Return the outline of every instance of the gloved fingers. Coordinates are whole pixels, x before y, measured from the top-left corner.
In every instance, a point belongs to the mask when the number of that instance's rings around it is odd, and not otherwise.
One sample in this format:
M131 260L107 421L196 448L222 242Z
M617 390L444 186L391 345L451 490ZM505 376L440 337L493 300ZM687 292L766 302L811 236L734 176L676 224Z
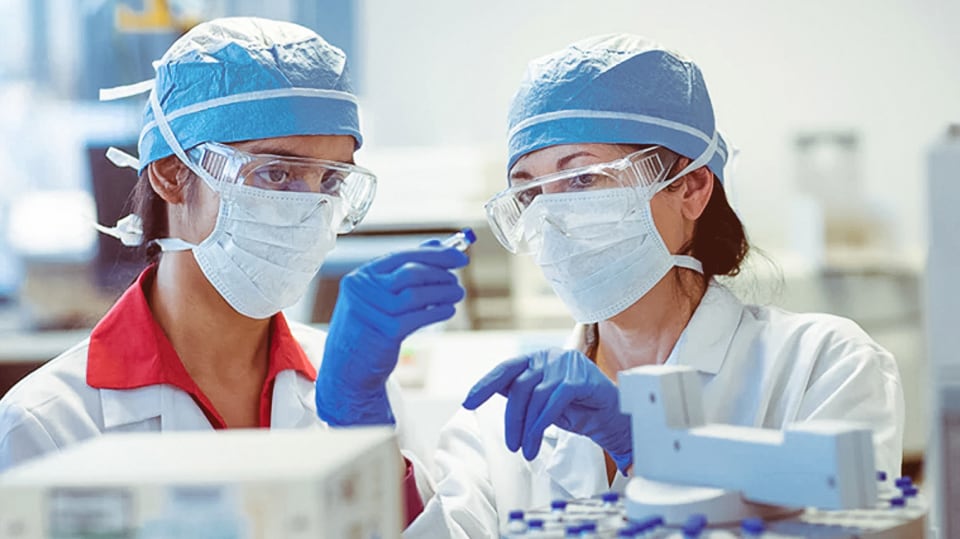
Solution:
M411 333L423 327L451 318L456 312L454 305L450 304L438 304L427 308L416 310L403 314L395 315L395 318L398 322L398 336L404 338Z
M466 254L454 248L434 247L430 246L396 252L368 263L368 269L376 273L388 273L408 263L418 263L445 269L453 269L465 266L470 262Z
M506 390L516 377L525 371L528 365L528 360L527 356L523 356L505 361L495 367L476 383L470 390L462 405L469 410L473 410L477 408L492 396L497 393L505 394Z
M411 287L430 285L449 284L458 282L457 276L448 270L426 265L414 263L407 263L389 273L377 275L377 281L382 287L391 292L396 293Z
M409 288L397 294L383 298L382 309L389 314L396 315L401 315L425 309L429 307L437 307L443 305L452 305L457 303L465 297L465 290L458 284L451 285L437 285Z
M419 247L442 247L442 241L436 238L432 238L421 243Z
M523 455L529 461L533 460L539 452L544 431L562 415L575 397L575 392L564 386L559 386L549 397L541 412L535 417L527 416L528 425L523 440Z
M543 371L527 369L514 379L507 391L507 402L505 410L505 439L508 449L514 452L520 449L523 436L527 408L533 389L543 380Z

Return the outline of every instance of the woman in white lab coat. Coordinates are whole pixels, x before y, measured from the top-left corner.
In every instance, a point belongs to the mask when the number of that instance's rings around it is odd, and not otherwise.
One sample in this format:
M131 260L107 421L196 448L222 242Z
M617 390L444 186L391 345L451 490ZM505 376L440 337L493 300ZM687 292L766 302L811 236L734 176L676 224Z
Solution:
M281 311L301 299L339 233L348 231L363 218L375 192L375 176L354 164L354 152L361 145L357 109L343 53L309 29L290 23L251 18L229 18L201 24L175 42L158 63L156 81L110 91L115 98L150 90L139 143L140 158L113 154L115 161L136 167L141 175L134 194L134 214L106 231L129 245L143 245L152 262L92 331L91 337L26 377L0 401L0 470L92 437L114 432L396 424L385 377L396 362L401 339L418 327L450 317L464 293L450 269L466 265L466 256L456 249L428 245L375 260L345 278L328 334L286 321ZM364 377L361 385L349 374L349 362L359 359L371 365L383 364L383 375ZM420 503L412 462L405 462L409 517L416 515Z
M511 107L509 141L509 187L486 204L491 225L503 245L514 253L530 253L579 325L567 350L546 350L504 362L474 386L460 410L442 432L436 459L436 492L407 533L415 537L493 537L510 510L549 506L550 500L588 497L611 489L622 491L633 460L628 417L618 409L616 372L639 365L670 364L691 366L702 375L706 421L778 429L794 422L818 419L841 419L861 422L874 429L877 467L892 477L899 475L904 407L898 371L893 357L850 320L823 314L793 314L776 308L744 304L714 277L736 275L749 248L743 228L724 196L723 173L729 150L716 128L712 106L700 71L693 63L649 41L626 34L588 39L532 62Z

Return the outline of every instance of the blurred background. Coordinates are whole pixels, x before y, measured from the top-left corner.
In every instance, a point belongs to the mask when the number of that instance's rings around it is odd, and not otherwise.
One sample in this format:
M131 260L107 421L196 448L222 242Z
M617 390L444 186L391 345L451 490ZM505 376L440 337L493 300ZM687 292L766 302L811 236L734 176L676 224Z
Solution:
M925 364L921 292L926 240L925 190L928 152L960 116L959 4L955 2L873 0L781 2L713 1L664 2L547 0L464 2L361 0L0 0L0 161L5 165L0 181L0 395L21 376L84 337L144 265L133 253L93 229L94 220L109 225L125 215L125 199L136 180L134 172L113 168L102 155L109 145L135 150L143 98L98 103L97 90L152 78L152 63L182 33L200 21L228 15L253 15L290 20L310 27L347 52L360 96L365 145L356 160L379 175L379 193L370 215L356 233L341 238L307 298L286 313L292 318L321 325L329 319L339 278L364 260L472 225L481 237L462 276L469 294L455 320L410 339L398 376L411 390L412 413L433 418L422 423L427 444L472 382L491 364L528 349L561 342L573 324L530 260L508 256L486 229L481 203L505 185L506 110L527 61L589 35L624 31L650 36L696 60L707 80L721 130L740 151L727 191L758 253L731 286L747 300L791 309L828 312L853 318L899 359L907 400L906 465L919 467L926 435Z

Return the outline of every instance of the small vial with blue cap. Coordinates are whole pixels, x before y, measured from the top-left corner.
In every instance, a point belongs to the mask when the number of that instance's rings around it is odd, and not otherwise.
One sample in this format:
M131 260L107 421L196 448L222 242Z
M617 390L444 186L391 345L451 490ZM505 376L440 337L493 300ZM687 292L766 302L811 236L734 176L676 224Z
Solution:
M582 539L599 539L599 536L597 532L597 526L596 522L585 522L580 525L580 533L579 537Z
M520 537L524 535L528 528L526 521L524 519L524 512L521 510L514 510L509 512L508 520L505 530L507 538Z
M746 518L741 521L741 535L745 538L761 538L765 529L765 524L762 518Z
M569 538L581 538L581 527L578 525L571 525L566 527L566 531L564 537Z
M466 251L477 239L475 234L472 228L467 227L441 241L441 245L444 247L452 247L462 252Z
M693 539L701 537L701 535L707 524L707 519L705 515L701 514L693 514L688 517L682 528L683 535L684 539Z

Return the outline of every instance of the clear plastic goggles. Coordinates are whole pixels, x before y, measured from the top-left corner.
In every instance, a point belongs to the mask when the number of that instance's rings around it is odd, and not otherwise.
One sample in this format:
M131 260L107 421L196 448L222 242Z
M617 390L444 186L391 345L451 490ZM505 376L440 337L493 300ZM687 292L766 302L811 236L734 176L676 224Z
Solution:
M345 163L316 159L248 153L233 147L208 141L185 152L190 159L209 174L219 184L210 186L221 193L224 186L241 185L273 191L318 193L341 199L344 217L338 227L339 234L349 232L362 221L374 199L376 188L376 176L365 168Z
M640 150L619 160L566 170L531 180L519 182L492 197L484 206L490 226L496 237L507 250L515 254L528 254L537 251L543 227L547 222L567 236L576 239L589 239L600 238L609 233L661 188L663 181L677 160L677 155L663 147L655 146ZM596 211L600 205L603 211Z

